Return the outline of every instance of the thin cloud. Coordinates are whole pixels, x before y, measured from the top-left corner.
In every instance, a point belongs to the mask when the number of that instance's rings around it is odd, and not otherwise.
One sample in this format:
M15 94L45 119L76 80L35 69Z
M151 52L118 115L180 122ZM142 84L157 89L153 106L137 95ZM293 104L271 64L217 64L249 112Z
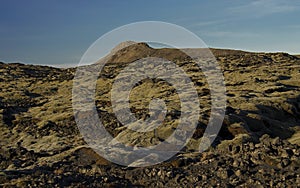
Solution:
M217 20L213 21L202 21L195 23L190 26L194 27L199 27L208 26L222 24L226 22L225 20Z
M261 36L255 33L241 32L222 31L215 31L213 32L208 32L203 35L205 35L211 37L218 37L235 38L246 38L244 37L248 38L257 37Z
M241 14L249 16L260 17L273 14L291 12L296 10L299 9L299 5L298 5L291 1L285 0L256 0L244 5L233 7L228 9L229 12L235 14Z
M300 29L300 25L289 25L286 27L293 29Z

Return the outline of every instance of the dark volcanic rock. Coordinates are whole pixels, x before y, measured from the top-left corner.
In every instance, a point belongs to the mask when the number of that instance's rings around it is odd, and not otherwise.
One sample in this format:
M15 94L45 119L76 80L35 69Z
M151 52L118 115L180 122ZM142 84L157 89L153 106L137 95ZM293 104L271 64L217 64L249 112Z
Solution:
M120 166L112 163L99 155L85 143L76 125L72 108L72 87L75 69L61 69L43 66L0 63L0 133L1 137L0 160L0 187L7 187L162 187L298 187L300 183L300 118L300 83L300 58L283 53L254 53L231 50L211 49L224 72L227 95L226 115L217 138L211 147L203 153L198 153L198 146L209 120L211 107L210 91L204 75L192 60L178 50L172 49L153 49L144 43L138 44L128 43L120 46L114 50L112 56L107 57L108 63L99 76L97 83L95 105L102 122L110 134L126 144L142 147L154 145L168 138L176 127L182 113L180 109L180 100L175 88L163 80L155 79L145 79L136 84L130 94L130 107L137 119L145 120L149 115L149 104L152 98L165 99L168 110L162 126L158 127L156 131L139 134L124 127L113 114L110 100L112 85L117 75L132 61L151 56L161 57L173 61L187 73L193 82L198 93L201 111L196 131L187 146L175 156L167 161L153 166L138 168ZM84 119L89 113L80 115ZM128 47L120 50L124 45ZM92 70L94 65L88 67Z

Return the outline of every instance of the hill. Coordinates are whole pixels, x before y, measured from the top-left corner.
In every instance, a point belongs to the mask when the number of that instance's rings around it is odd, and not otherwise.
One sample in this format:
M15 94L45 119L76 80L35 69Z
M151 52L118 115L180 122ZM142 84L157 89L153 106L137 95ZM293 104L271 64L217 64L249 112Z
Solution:
M177 49L154 49L143 43L130 43L130 47L125 43L116 48L105 58L109 62L98 77L95 103L104 125L109 132L121 142L138 146L150 146L168 138L176 127L181 113L178 95L172 86L161 80L153 79L143 80L132 89L130 96L130 107L137 119L144 119L148 114L149 101L153 98L165 99L168 110L164 124L157 128L158 135L154 138L152 133L141 134L131 131L118 122L112 110L110 99L113 82L122 69L131 62L146 57L160 57L173 61L184 70L194 83L198 94L201 110L201 116L196 130L188 144L180 153L168 161L154 166L139 168L129 168L116 165L96 154L85 142L79 132L75 122L72 107L72 85L76 68L62 69L44 66L27 65L16 63L0 63L0 131L1 139L0 160L0 186L70 186L74 187L87 186L167 186L174 187L190 185L203 187L212 185L237 186L272 186L283 187L300 185L300 113L300 58L284 53L254 53L234 50L210 49L223 69L227 93L227 104L225 120L214 144L209 150L202 153L196 152L208 122L211 104L207 81L201 71L190 58ZM124 45L128 47L120 50Z

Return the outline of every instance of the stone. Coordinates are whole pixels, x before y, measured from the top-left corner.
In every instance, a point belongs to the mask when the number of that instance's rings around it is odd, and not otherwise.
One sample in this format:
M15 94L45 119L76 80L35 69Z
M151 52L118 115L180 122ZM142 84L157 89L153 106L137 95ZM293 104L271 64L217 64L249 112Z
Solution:
M235 175L239 177L243 174L242 173L241 170L237 170L236 172L235 170Z
M44 66L4 63L0 63L0 143L0 187L153 187L292 187L300 184L299 141L297 137L300 131L295 123L300 122L300 92L299 88L300 66L300 57L279 53L253 53L240 51L212 49L224 74L227 93L226 115L219 133L212 145L200 154L199 143L207 127L211 113L211 93L205 76L195 61L174 49L154 49L145 44L134 44L116 53L103 68L98 77L95 100L86 96L84 86L88 80L82 81L82 92L77 95L94 102L99 118L108 132L114 139L115 146L127 145L133 147L116 158L125 161L130 159L132 151L141 147L152 147L166 140L176 130L182 114L181 102L175 87L163 80L150 78L138 82L130 92L130 111L138 119L143 121L149 117L149 106L151 99L160 98L166 103L167 113L165 118L155 131L142 133L130 130L118 120L112 108L111 92L116 76L133 61L141 59L140 69L145 65L143 72L151 70L156 66L149 66L145 57L158 55L175 63L190 77L198 94L201 112L195 132L187 145L175 155L161 163L143 167L128 167L112 163L93 151L83 138L77 127L72 106L73 98L73 85L76 68L63 69ZM157 157L150 155L132 164L156 161ZM204 59L203 63L209 71L214 71L211 59ZM90 111L75 115L79 119L89 119ZM135 69L121 78L130 81ZM108 148L109 156L115 156L117 149ZM89 65L85 74L89 73L99 65ZM156 148L160 152L172 151L173 148ZM96 131L91 131L92 142L97 137ZM123 96L121 90L117 96ZM88 126L80 127L89 130ZM183 79L177 83L185 83ZM95 141L95 146L100 143Z

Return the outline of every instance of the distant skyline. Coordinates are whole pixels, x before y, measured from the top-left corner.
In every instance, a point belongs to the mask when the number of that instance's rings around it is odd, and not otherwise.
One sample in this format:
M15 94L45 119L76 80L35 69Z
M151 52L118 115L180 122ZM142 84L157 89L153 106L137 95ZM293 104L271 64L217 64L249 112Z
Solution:
M134 22L143 21L161 21L168 22L182 26L196 34L210 47L217 48L226 48L250 51L275 52L287 52L291 54L300 54L300 1L294 0L254 0L198 1L194 0L184 1L173 0L155 1L132 0L128 1L110 1L48 0L41 1L35 0L0 0L0 61L59 66L65 66L76 65L89 46L102 35L120 26Z

